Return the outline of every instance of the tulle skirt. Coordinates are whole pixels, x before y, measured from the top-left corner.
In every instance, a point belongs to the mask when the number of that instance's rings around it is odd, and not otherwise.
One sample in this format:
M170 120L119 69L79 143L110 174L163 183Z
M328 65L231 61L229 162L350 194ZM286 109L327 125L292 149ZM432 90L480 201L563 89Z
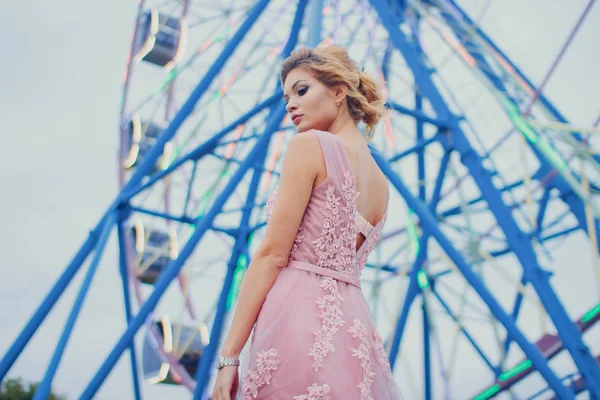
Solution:
M262 399L317 400L397 400L402 398L399 388L393 378L381 338L377 332L363 293L352 278L340 278L341 274L299 261L292 261L281 273L269 293L259 315L248 347L242 360L239 389L235 399L242 400Z

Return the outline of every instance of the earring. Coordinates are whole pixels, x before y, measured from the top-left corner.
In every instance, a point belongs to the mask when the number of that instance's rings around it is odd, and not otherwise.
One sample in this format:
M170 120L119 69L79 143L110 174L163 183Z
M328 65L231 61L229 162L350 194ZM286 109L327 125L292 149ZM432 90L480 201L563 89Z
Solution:
M336 103L336 104L339 108L340 105L340 103L339 99Z

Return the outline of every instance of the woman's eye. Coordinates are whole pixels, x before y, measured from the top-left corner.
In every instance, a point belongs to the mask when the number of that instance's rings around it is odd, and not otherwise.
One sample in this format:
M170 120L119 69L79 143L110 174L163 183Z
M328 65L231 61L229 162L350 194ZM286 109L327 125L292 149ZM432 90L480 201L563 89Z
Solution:
M301 96L303 96L306 92L308 88L307 87L303 87L305 88L300 88L302 89L298 90L298 94Z

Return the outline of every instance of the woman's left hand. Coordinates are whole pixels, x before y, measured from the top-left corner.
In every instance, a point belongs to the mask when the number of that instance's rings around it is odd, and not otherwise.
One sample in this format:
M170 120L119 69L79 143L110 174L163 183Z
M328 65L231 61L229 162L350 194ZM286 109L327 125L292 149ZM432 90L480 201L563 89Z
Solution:
M238 367L234 366L225 366L218 372L211 400L231 400L235 399L236 394L239 382L238 381Z

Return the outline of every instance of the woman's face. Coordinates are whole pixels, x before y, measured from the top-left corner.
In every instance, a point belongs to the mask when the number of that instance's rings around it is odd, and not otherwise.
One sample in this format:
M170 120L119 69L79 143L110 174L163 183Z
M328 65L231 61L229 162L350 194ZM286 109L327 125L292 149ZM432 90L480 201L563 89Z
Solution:
M327 131L338 115L339 109L336 103L337 100L335 91L331 89L316 79L306 68L299 67L292 70L288 75L284 84L284 99L287 104L286 108L289 113L293 123L299 132L303 132L312 129L322 130Z

